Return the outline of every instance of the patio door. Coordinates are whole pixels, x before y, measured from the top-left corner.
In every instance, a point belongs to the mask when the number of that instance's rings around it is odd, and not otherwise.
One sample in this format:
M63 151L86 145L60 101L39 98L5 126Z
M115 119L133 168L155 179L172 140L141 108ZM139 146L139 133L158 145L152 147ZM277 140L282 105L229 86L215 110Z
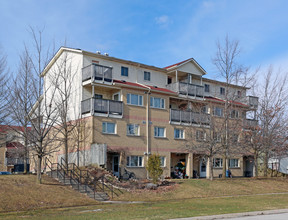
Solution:
M112 158L112 171L115 176L119 177L119 155L113 155Z
M206 166L207 162L206 157L205 159L204 157L200 159L200 177L206 177Z

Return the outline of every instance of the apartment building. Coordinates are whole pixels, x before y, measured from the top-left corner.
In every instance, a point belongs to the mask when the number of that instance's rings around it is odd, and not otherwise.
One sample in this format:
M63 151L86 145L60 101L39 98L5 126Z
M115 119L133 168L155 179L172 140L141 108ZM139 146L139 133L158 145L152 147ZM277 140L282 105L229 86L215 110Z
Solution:
M73 93L69 102L69 115L71 120L81 119L85 124L82 135L86 136L81 143L81 148L69 148L69 161L81 165L96 164L104 167L112 172L117 176L122 176L124 168L135 173L137 178L147 178L147 173L145 166L149 155L157 154L161 157L161 161L164 172L162 177L173 177L180 166L186 177L191 178L197 174L201 177L208 177L207 160L203 151L196 152L188 147L202 142L206 137L206 133L211 127L211 117L216 117L220 124L223 117L223 107L228 97L231 107L229 120L237 122L237 131L240 135L241 131L257 125L255 118L247 119L246 114L257 109L258 97L245 96L249 88L225 83L206 78L207 73L193 58L162 68L117 58L99 52L93 53L82 50L61 47L43 71L44 83L48 89L50 83L49 76L57 70L56 65L63 59L69 57L69 66L71 73L76 74L73 78ZM231 154L228 161L229 167L234 176L253 176L253 160L252 156L238 150L237 153ZM222 157L219 153L213 160L213 166L214 176L218 176L222 171ZM64 156L64 148L49 158L55 161ZM50 97L49 91L44 96L44 100Z

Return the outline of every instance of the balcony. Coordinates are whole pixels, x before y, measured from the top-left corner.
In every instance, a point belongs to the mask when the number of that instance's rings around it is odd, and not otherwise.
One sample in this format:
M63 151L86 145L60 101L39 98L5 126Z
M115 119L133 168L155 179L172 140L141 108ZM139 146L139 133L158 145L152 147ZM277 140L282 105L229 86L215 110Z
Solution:
M82 69L82 82L84 82L90 80L91 80L91 82L107 83L111 84L113 82L112 75L112 67L109 67L97 64L92 64L83 68Z
M243 122L243 127L247 129L252 128L258 127L257 126L258 124L258 120L250 119L244 119Z
M204 96L204 87L200 85L186 83L184 82L175 82L177 83L168 84L166 87L170 90L178 93L179 94L188 96L193 97L203 98Z
M180 110L170 109L170 122L173 123L188 124L193 125L191 124L198 125L209 125L210 123L210 119L208 114L203 113L199 113L190 111L186 111Z
M95 115L101 116L116 117L122 117L123 115L123 103L122 101L118 101L103 99L99 99L92 98L84 100L81 103L81 112L82 114L91 113Z
M250 108L255 109L259 108L258 107L258 99L260 98L253 96L247 96L246 98L246 102L248 106L249 104Z
M5 165L7 166L11 166L19 164L24 164L24 159L22 158L5 158ZM26 162L29 163L29 160Z

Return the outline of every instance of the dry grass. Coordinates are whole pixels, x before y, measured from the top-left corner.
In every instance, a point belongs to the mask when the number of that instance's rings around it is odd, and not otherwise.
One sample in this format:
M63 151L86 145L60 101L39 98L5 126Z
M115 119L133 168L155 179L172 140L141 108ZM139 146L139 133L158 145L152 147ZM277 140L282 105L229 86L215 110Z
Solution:
M117 198L117 200L136 201L149 201L172 200L196 198L214 197L225 196L248 195L262 194L269 193L273 193L288 192L288 178L272 178L264 179L242 178L236 178L234 179L227 179L225 180L219 179L212 181L204 179L192 180L179 180L177 185L168 187L164 190L149 191L149 193L146 191L136 190L131 193L126 193Z
M43 178L43 185L36 184L36 176L32 175L4 175L0 177L0 212L7 211L13 211L26 210L46 208L59 207L63 207L85 205L97 204L97 202L91 199L86 196L76 192L71 188L67 186L62 185L56 181L44 175Z

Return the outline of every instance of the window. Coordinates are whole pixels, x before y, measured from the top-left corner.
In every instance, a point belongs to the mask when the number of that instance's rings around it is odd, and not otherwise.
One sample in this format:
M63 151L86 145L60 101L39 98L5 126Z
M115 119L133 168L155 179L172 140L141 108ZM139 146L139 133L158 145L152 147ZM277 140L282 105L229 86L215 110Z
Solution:
M208 84L204 84L204 91L209 93L210 91L210 85Z
M220 93L221 95L225 95L225 88L221 87L220 88Z
M174 138L177 139L184 139L184 130L180 129L174 129Z
M213 167L216 168L222 168L223 166L223 159L221 158L214 158L213 161Z
M231 118L238 118L239 116L239 112L236 110L231 110L230 115Z
M154 137L165 137L165 128L163 127L154 127Z
M214 107L214 115L216 116L223 117L223 109L219 107Z
M172 83L172 79L173 78L169 77L167 79L167 84L171 84Z
M116 129L116 124L114 123L107 122L103 122L102 125L102 131L103 133L112 134L116 134L116 130L115 127Z
M206 114L208 114L208 107L207 106L203 106L201 109L201 113Z
M229 168L236 168L240 167L239 164L239 160L237 159L229 159Z
M237 91L237 97L240 98L242 97L242 95L241 91Z
M103 95L101 94L95 94L94 97L96 99L103 99Z
M123 67L122 65L121 70L121 76L125 76L128 77L128 67Z
M232 134L232 142L233 144L237 144L238 142L238 136L239 138L238 134Z
M150 97L150 107L157 108L159 108L164 109L165 107L165 99L161 98Z
M139 125L137 124L128 124L127 127L127 135L130 135L139 136Z
M221 142L221 133L217 132L215 132L214 131L213 136L214 141L219 142Z
M143 167L143 157L141 156L128 156L127 159L127 166L130 167Z
M142 106L143 106L143 96L139 95L131 94L127 94L127 104Z
M144 80L149 81L150 81L150 72L144 71Z
M206 139L206 133L203 131L197 130L196 133L196 140L199 141L205 141Z
M163 167L165 167L166 164L165 163L166 161L164 156L160 156L160 160L161 162L160 166Z

